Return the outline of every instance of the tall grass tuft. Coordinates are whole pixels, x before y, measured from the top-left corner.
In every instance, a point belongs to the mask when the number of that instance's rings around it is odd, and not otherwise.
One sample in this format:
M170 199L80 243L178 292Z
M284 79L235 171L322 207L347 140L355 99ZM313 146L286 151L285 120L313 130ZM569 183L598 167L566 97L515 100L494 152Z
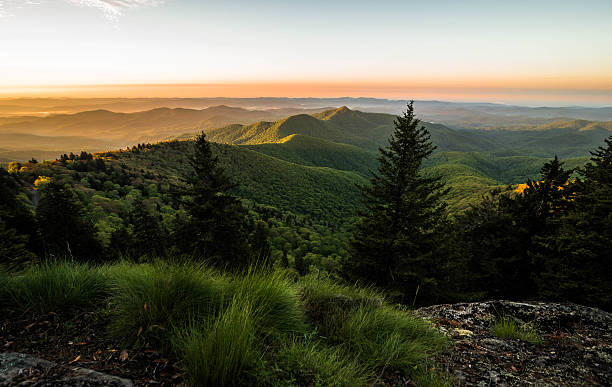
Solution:
M304 316L296 289L283 272L276 270L251 267L241 276L236 277L234 281L234 294L238 297L250 300L255 308L253 317L256 319L258 328L261 333L300 333L306 330Z
M278 361L283 374L278 384L289 384L294 381L297 385L320 386L367 386L368 378L364 369L353 359L348 359L344 352L339 348L327 347L309 339L298 339L294 338L284 343L278 354Z
M257 310L250 301L235 296L226 309L218 312L217 317L212 317L206 322L196 319L191 320L184 328L175 330L172 339L172 345L182 358L185 375L191 386L224 386L237 383L239 376L246 370L253 366L256 359L256 354L253 349L253 345Z
M541 344L543 341L541 337L533 326L529 324L525 324L519 325L512 317L504 316L497 319L493 324L491 329L493 334L494 335L501 338L507 338L523 340L535 344Z
M418 365L444 346L446 342L444 336L438 333L430 324L419 318L411 316L406 312L387 306L377 308L360 307L352 313L338 331L338 335L352 353L359 357L363 362L374 369L390 371L410 371L413 367Z
M344 308L362 305L367 305L378 306L383 304L385 300L384 296L379 292L371 287L362 287L341 285L327 278L318 278L313 275L309 275L300 279L300 285L304 299L310 304L317 307L327 308L332 307L340 307Z
M429 323L420 318L414 316L406 309L388 305L380 293L371 288L346 287L327 280L321 280L311 277L307 277L301 281L302 293L310 322L316 325L320 334L331 344L339 345L350 356L359 360L369 375L380 375L385 372L400 371L421 379L441 380L435 372L424 372L421 367L428 359L447 346L448 340Z
M55 312L59 313L72 311L83 308L96 307L108 296L110 289L109 278L107 274L108 267L92 267L86 264L77 264L65 261L46 261L37 266L33 266L18 274L12 276L6 280L2 298L5 305L22 311L29 310L41 313Z
M228 301L232 297L227 295L227 281L202 265L195 263L176 263L156 262L152 264L131 265L125 264L113 266L113 290L111 300L114 315L109 328L112 334L130 344L147 343L164 347L169 344L169 338L173 328L184 325L189 317L196 319L214 315L223 307L224 299Z

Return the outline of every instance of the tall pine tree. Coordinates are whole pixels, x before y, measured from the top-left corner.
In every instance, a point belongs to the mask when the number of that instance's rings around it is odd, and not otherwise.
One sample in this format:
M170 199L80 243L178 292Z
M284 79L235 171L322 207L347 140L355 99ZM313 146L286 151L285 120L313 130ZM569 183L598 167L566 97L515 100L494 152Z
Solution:
M194 153L190 160L192 173L186 177L188 188L186 194L190 199L184 204L189 214L189 218L179 231L185 252L213 261L217 265L230 268L238 268L248 264L251 255L248 246L247 213L239 199L230 193L235 186L225 174L224 170L218 165L218 158L213 155L211 147L203 132L196 139L194 146Z
M359 212L360 218L350 244L351 259L345 263L344 271L349 279L372 283L388 290L403 302L412 302L418 292L420 301L432 301L435 294L436 278L441 270L438 253L441 239L439 231L445 216L445 206L441 199L447 191L440 176L425 176L421 169L423 161L432 154L435 148L430 139L430 134L414 115L413 103L411 100L405 113L394 121L395 129L386 148L380 148L378 173L372 173L370 185L360 187L365 208Z

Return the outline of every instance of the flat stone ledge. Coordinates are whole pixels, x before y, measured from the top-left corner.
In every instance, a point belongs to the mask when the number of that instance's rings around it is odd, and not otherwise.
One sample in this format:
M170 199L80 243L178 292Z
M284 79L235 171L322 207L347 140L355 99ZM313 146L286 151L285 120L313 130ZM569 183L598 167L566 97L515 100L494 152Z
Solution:
M0 353L0 386L68 386L81 387L90 386L133 387L133 383L129 380L91 370L85 368L62 365L26 354L20 353L11 352L7 353Z

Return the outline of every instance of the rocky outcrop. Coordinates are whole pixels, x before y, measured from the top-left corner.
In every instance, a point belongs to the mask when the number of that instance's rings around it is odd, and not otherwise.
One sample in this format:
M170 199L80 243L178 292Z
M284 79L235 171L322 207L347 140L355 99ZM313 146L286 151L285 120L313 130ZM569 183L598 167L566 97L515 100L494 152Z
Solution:
M612 385L612 315L599 309L564 303L491 301L487 302L439 305L418 309L417 314L431 321L450 337L453 346L443 359L451 373L455 375L459 384L484 386L495 385ZM492 332L492 323L503 316L515 320L517 325L528 324L536 329L542 339L542 343L531 343L518 339L498 338Z
M92 370L79 367L62 366L52 362L25 354L12 352L13 353L0 353L0 386L73 386L71 387L90 386L133 387L132 381Z

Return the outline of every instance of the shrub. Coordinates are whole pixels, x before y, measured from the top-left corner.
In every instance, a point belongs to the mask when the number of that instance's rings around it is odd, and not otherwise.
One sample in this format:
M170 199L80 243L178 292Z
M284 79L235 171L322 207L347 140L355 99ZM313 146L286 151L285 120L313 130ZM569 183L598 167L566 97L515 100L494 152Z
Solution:
M36 266L29 267L24 271L5 280L5 287L3 299L4 305L21 311L30 310L42 313L54 312L58 313L96 306L108 296L110 288L109 279L107 273L108 267L92 267L87 264L76 264L65 261L48 261Z
M184 368L187 379L191 385L204 386L223 386L236 383L243 371L253 366L256 356L253 346L257 310L250 301L242 298L234 297L229 305L225 310L218 312L217 316L204 323L198 319L191 319L189 324L181 329L177 329L173 335L172 345L182 358Z
M535 328L529 324L525 324L519 325L515 319L507 316L502 316L495 321L492 326L492 334L501 338L506 338L517 339L535 344L542 344L542 339Z
M225 299L229 301L227 282L223 277L219 277L201 264L189 263L174 263L156 262L152 264L131 265L125 264L113 267L113 290L111 300L114 315L110 328L112 334L130 344L141 342L164 346L168 344L171 329L185 325L190 317L195 320L216 314L222 307Z

